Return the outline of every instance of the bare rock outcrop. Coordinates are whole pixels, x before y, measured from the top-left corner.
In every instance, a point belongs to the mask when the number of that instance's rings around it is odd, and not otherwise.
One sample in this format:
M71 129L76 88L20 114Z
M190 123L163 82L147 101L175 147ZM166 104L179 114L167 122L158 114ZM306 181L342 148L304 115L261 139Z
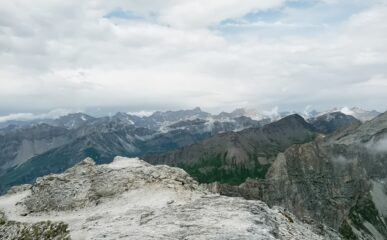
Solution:
M5 240L29 239L34 240L70 240L70 237L68 229L68 225L62 222L52 222L48 221L33 223L25 223L14 221L10 221L6 218L4 213L0 211L0 239Z
M33 224L44 221L61 222L68 224L71 238L76 239L256 239L306 239L311 240L340 239L338 233L326 226L318 227L302 222L291 213L283 208L276 207L270 208L263 202L216 195L208 192L181 169L164 166L153 166L141 160L118 157L111 164L101 165L96 165L92 159L87 159L62 174L57 174L39 178L31 188L27 188L23 191L16 191L0 197L0 209L9 219L27 224Z

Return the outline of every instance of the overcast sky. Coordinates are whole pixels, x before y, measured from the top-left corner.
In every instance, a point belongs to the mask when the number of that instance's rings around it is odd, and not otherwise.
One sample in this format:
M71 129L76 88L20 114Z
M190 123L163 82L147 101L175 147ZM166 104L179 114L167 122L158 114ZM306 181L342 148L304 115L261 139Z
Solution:
M33 113L72 111L94 109L121 109L127 111L178 109L199 106L208 111L230 110L237 107L246 107L264 110L273 108L301 110L306 108L325 109L337 106L356 106L386 111L387 94L387 0L120 0L0 0L0 115L22 112Z

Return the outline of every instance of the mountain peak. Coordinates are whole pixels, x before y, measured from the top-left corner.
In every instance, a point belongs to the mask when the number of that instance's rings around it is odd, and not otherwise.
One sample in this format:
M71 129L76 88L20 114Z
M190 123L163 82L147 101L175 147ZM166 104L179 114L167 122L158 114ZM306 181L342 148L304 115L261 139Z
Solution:
M303 117L296 113L294 114L293 114L286 116L281 119L277 121L278 123L295 122L301 123L303 124L307 123Z
M201 108L199 107L194 107L196 108L192 109L192 111L197 112L202 112Z
M277 121L264 126L264 129L272 131L272 130L276 131L278 129L286 130L287 131L291 130L293 131L298 130L303 131L305 130L313 132L314 130L313 126L307 122L306 122L304 118L298 114L291 114Z
M118 112L111 118L125 118L131 115L128 114L123 112L122 112Z
M310 121L313 126L319 133L328 134L335 132L340 129L342 129L340 130L346 129L351 126L356 126L361 124L360 120L359 120L354 117L350 115L347 115L340 111L336 111L338 112L333 112L327 113L316 118Z
M340 112L344 114L352 116L359 120L363 122L368 121L374 118L380 114L380 113L374 110L366 110L359 107L336 107L332 109L324 112L322 112L316 116L316 117L327 114L327 113Z

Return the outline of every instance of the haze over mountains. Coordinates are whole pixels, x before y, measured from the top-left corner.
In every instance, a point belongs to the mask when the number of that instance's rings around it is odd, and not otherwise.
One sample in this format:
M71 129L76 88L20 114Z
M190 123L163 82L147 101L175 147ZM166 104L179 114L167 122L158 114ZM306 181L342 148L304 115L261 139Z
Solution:
M387 236L386 213L387 146L386 142L387 122L386 114L354 108L336 108L330 111L322 112L313 111L302 114L291 112L268 115L249 110L239 109L229 113L225 112L216 115L204 112L199 107L191 110L156 112L148 116L138 116L120 112L110 117L93 117L83 113L69 114L56 119L43 119L28 121L15 121L5 122L0 130L0 192L4 193L14 186L41 181L39 177L54 173L62 173L90 156L97 164L110 163L115 156L139 157L152 164L165 164L183 169L206 188L213 192L224 195L264 201L271 206L280 206L290 210L298 218L315 226L327 226L337 232L344 239L382 239ZM330 234L321 239L334 239ZM327 234L325 229L318 234ZM28 185L24 190L32 187Z
M105 163L111 160L115 155L131 156L152 156L188 146L222 133L226 134L215 137L214 144L219 144L223 141L218 138L233 138L226 132L236 132L253 127L260 130L248 130L244 132L256 137L256 134L251 131L263 131L259 128L293 113L285 112L280 114L266 115L251 110L239 109L229 113L224 112L215 115L202 111L199 107L191 110L156 112L149 116L141 117L120 112L110 117L93 117L83 113L76 113L63 116L56 119L37 119L30 121L11 121L3 122L0 131L0 168L2 177L1 188L19 183L29 182L42 175L65 170L86 157L92 157L99 163ZM276 140L269 141L285 141L286 135L276 133L276 131L287 131L293 127L293 131L287 135L292 141L279 144L276 152L270 153L274 155L294 143L304 142L310 139L313 131L327 134L348 125L355 124L357 120L342 113L318 113L313 110L314 116L308 120L311 127L300 117L292 119L300 124L309 134L302 136L300 131L292 120L280 122L261 129L270 135L276 134ZM343 110L365 120L369 120L377 115L377 111L367 111L356 108L348 109ZM248 150L249 154L257 154L256 150ZM251 145L253 139L248 139L246 144ZM247 153L236 152L235 155L243 155ZM268 160L262 160L261 164L265 165ZM168 158L169 163L174 162L173 158ZM245 133L230 133L238 136Z
M208 240L387 240L387 0L151 0L78 0L52 1L0 0L0 240Z

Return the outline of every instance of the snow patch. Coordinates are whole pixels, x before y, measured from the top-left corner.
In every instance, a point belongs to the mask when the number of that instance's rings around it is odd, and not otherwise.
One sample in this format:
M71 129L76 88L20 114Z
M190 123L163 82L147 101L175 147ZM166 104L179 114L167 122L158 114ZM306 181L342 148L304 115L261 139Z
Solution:
M344 107L340 109L340 113L341 112L344 114L354 116L355 114L355 112L351 109L348 107Z
M387 151L387 136L384 136L383 138L376 140L374 137L369 141L365 144L366 147L372 151L374 151L382 153L386 153Z

